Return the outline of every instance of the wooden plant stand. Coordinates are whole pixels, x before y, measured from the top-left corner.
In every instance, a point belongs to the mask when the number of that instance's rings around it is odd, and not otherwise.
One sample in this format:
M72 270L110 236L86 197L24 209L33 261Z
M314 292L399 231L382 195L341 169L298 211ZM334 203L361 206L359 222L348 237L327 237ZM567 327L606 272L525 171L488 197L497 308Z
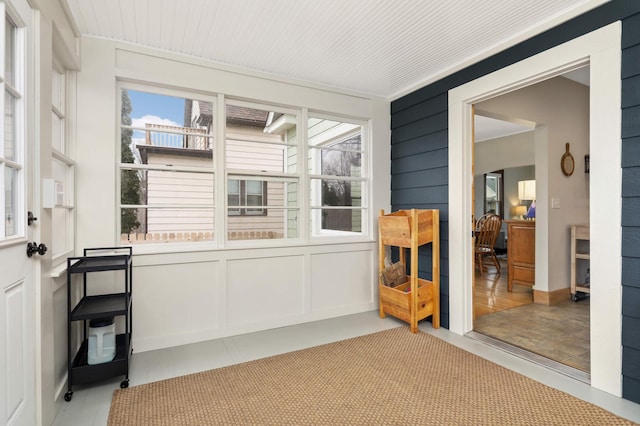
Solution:
M384 318L388 314L409 323L412 334L418 332L418 321L431 316L434 329L440 327L440 304L439 291L440 277L439 210L402 210L385 215L382 209L379 218L379 273L385 269L385 246L395 246L400 248L400 260L406 274L407 268L405 249L410 249L410 274L406 283L393 287L385 286L379 278L379 300L380 317ZM418 248L428 243L432 243L432 281L418 278Z

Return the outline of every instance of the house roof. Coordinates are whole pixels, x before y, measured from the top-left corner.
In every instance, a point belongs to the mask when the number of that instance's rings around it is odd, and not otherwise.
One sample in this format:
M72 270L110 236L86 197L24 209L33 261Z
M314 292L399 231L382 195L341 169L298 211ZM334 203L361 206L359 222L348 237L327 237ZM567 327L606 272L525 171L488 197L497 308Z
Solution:
M264 128L267 122L269 111L255 109L231 105L226 105L226 116L227 124L241 125Z
M226 105L226 118L227 124L264 128L267 124L269 116L269 111L232 105ZM212 102L199 102L199 115L196 117L198 126L207 127L212 121ZM194 117L192 117L193 105L194 100L185 99L184 122L185 127L190 127L191 122ZM276 114L277 117L282 114Z
M161 1L135 0L59 0L67 7L80 35L117 40L197 57L257 73L360 93L376 95L393 99L518 43L602 4L609 0L452 0L273 0L268 2L227 0L165 0Z

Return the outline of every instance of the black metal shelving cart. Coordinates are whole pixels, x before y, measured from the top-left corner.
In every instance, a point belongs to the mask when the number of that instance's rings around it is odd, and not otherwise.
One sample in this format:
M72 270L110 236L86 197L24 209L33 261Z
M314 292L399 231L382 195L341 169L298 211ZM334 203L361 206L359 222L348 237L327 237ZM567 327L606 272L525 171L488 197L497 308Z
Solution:
M68 257L67 262L68 349L68 390L64 397L65 401L71 401L73 393L71 389L73 385L90 383L117 376L124 375L124 379L120 384L120 388L127 388L129 384L129 362L132 351L131 343L132 329L132 247L108 247L106 248L90 248L84 249L84 257ZM115 336L115 357L110 361L92 365L88 363L88 324L91 319L124 316L125 328L124 332ZM110 294L88 295L87 290L87 274L105 271L123 271L124 279L122 292ZM77 352L73 353L72 344L72 323L78 321L82 322L82 342ZM72 306L73 287L72 278L76 274L82 274L82 292L79 301Z

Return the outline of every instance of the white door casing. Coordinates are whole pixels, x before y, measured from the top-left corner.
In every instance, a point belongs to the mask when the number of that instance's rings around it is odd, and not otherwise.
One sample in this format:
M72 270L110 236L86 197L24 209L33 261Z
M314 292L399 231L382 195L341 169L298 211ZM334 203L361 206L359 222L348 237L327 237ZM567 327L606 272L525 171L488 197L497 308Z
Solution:
M621 22L616 22L449 91L449 195L450 329L457 334L465 334L473 329L472 304L473 260L470 239L465 237L471 234L472 191L472 105L477 103L527 86L588 64L590 68L590 142L591 164L590 182L591 282L601 284L592 288L590 308L591 326L591 386L620 397L622 388L621 371L621 153ZM543 249L547 244L547 215L541 212L537 215L536 240Z

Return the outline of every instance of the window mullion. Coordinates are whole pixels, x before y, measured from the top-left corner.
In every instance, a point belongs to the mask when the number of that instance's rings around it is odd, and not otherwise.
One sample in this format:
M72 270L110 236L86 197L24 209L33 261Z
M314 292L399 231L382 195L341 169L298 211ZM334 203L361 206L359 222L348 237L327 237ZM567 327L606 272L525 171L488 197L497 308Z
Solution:
M228 218L227 175L225 168L226 132L225 119L225 99L224 95L218 95L214 110L215 141L214 148L214 165L215 175L214 188L216 188L215 199L215 228L218 232L219 237L215 239L218 247L223 247L227 244L225 236L228 235L227 216Z
M240 195L240 201L241 199L240 205L245 207L248 205L247 198L246 184L246 180L241 180L240 183L239 187ZM247 211L246 207L245 209L241 209L241 214L246 216L247 212Z
M308 108L303 108L301 112L298 124L298 144L297 149L299 153L298 157L299 171L300 178L298 192L299 207L298 216L298 224L301 236L304 242L309 243L311 231L310 228L311 219L310 200L311 183L309 177L309 155L308 132L307 124L309 120Z

